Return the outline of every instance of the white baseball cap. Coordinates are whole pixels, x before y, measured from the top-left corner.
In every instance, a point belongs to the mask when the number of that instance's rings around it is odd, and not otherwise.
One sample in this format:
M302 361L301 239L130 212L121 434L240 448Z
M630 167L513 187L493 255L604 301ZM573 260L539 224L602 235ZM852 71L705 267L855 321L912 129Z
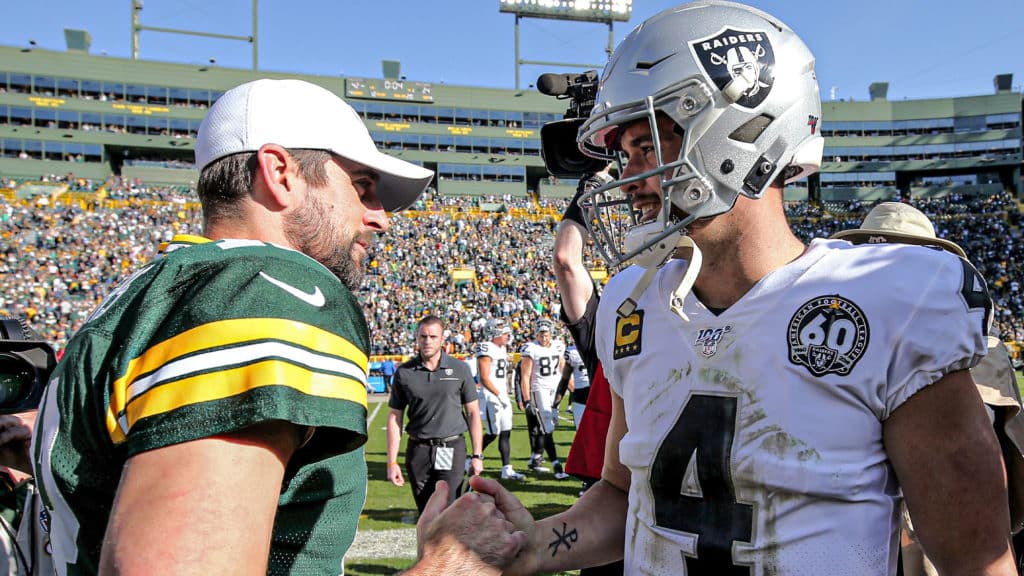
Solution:
M845 239L855 244L870 243L906 243L939 247L966 259L965 251L956 243L936 237L933 224L921 211L907 204L896 202L883 202L874 207L866 216L860 228L841 231L831 235L832 239Z
M297 79L260 79L233 88L222 95L210 109L199 129L195 147L196 164L200 171L215 160L236 153L257 151L262 145L271 143L292 149L319 149L379 171L378 194L385 210L392 212L403 210L415 202L433 178L433 171L390 156L379 151L358 114L338 96L323 87Z

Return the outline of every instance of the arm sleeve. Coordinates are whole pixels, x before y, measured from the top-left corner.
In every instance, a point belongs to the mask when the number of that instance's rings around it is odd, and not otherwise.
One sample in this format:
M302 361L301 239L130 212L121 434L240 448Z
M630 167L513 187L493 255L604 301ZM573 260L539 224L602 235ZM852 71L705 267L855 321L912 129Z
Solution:
M984 281L970 263L963 259L944 254L939 265L932 267L931 274L919 273L914 276L919 282L901 288L900 293L912 295L907 298L909 311L906 323L893 339L894 351L888 373L883 420L887 418L912 395L951 372L971 368L980 361L987 351L987 334L991 316L992 304Z
M595 338L595 328L597 312L600 300L595 289L588 301L583 315L574 323L567 322L563 313L562 319L575 342L580 355L589 374L593 374L596 370L598 359Z

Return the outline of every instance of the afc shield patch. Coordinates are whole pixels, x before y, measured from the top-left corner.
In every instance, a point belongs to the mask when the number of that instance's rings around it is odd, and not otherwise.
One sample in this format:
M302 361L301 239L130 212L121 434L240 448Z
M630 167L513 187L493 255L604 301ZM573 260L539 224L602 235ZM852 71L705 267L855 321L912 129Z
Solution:
M637 310L627 316L618 318L616 323L613 356L615 360L631 356L638 355L642 347L642 329L644 310Z
M711 79L720 91L725 91L727 87L735 81L741 83L742 91L735 103L740 106L752 109L761 104L771 91L774 80L774 52L767 33L760 31L744 31L725 28L716 34L690 43L691 48L707 77Z
M801 306L791 319L787 332L790 361L795 364L805 366L812 375L819 377L830 373L842 376L848 375L865 351L869 340L869 328L863 313L857 305L837 295L824 295L812 299Z

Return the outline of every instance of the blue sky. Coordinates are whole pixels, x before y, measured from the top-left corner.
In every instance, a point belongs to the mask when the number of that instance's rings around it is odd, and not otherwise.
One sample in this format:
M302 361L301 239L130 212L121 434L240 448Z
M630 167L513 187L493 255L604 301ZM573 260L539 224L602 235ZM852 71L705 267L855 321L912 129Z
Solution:
M751 0L754 5L780 17L801 35L815 54L823 99L867 99L869 83L888 80L890 100L990 94L994 75L1011 72L1016 90L1024 83L1024 46L1021 42L1024 7L1023 0L979 0L969 3L934 0ZM515 80L513 15L499 12L497 0L258 0L259 67L266 70L331 75L382 77L381 60L398 60L407 79L461 85L512 88ZM2 44L26 47L31 39L44 49L64 50L64 27L86 29L92 36L92 53L124 57L130 56L130 0L33 0L5 2ZM609 29L605 25L524 18L520 25L521 59L598 65L604 61ZM252 30L251 0L145 0L139 21L146 26L194 30L247 37ZM244 42L141 31L139 58L201 64L214 57L218 66L251 68L251 46ZM632 21L614 25L615 43L645 18L679 3L667 0L634 0ZM579 69L525 65L521 70L521 85L526 88L542 72L567 72Z

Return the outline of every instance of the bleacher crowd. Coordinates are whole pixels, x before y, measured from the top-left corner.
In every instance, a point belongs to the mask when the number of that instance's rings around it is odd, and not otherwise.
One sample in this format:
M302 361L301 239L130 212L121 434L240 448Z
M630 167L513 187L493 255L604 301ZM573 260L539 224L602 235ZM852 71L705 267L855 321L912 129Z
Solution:
M416 319L432 312L449 322L448 346L451 353L470 353L488 317L509 318L517 343L531 339L530 327L539 316L558 318L558 297L549 261L555 225L565 205L565 199L442 197L432 192L409 211L393 216L391 231L377 239L361 294L372 334L373 355L410 355ZM155 256L159 243L178 233L201 234L198 205L193 193L184 188L149 186L143 183L113 179L104 184L97 202L95 193L66 194L54 201L5 199L0 210L0 312L27 317L36 331L61 346L124 275ZM959 243L989 283L996 309L997 326L1004 340L1024 342L1024 300L1020 291L1024 272L1024 244L1020 232L1021 213L1015 200L1007 193L991 196L962 197L958 195L910 201L934 221L938 235ZM858 202L817 204L788 202L787 213L794 229L804 241L858 225L874 203ZM587 256L594 268L602 266L594 252Z

